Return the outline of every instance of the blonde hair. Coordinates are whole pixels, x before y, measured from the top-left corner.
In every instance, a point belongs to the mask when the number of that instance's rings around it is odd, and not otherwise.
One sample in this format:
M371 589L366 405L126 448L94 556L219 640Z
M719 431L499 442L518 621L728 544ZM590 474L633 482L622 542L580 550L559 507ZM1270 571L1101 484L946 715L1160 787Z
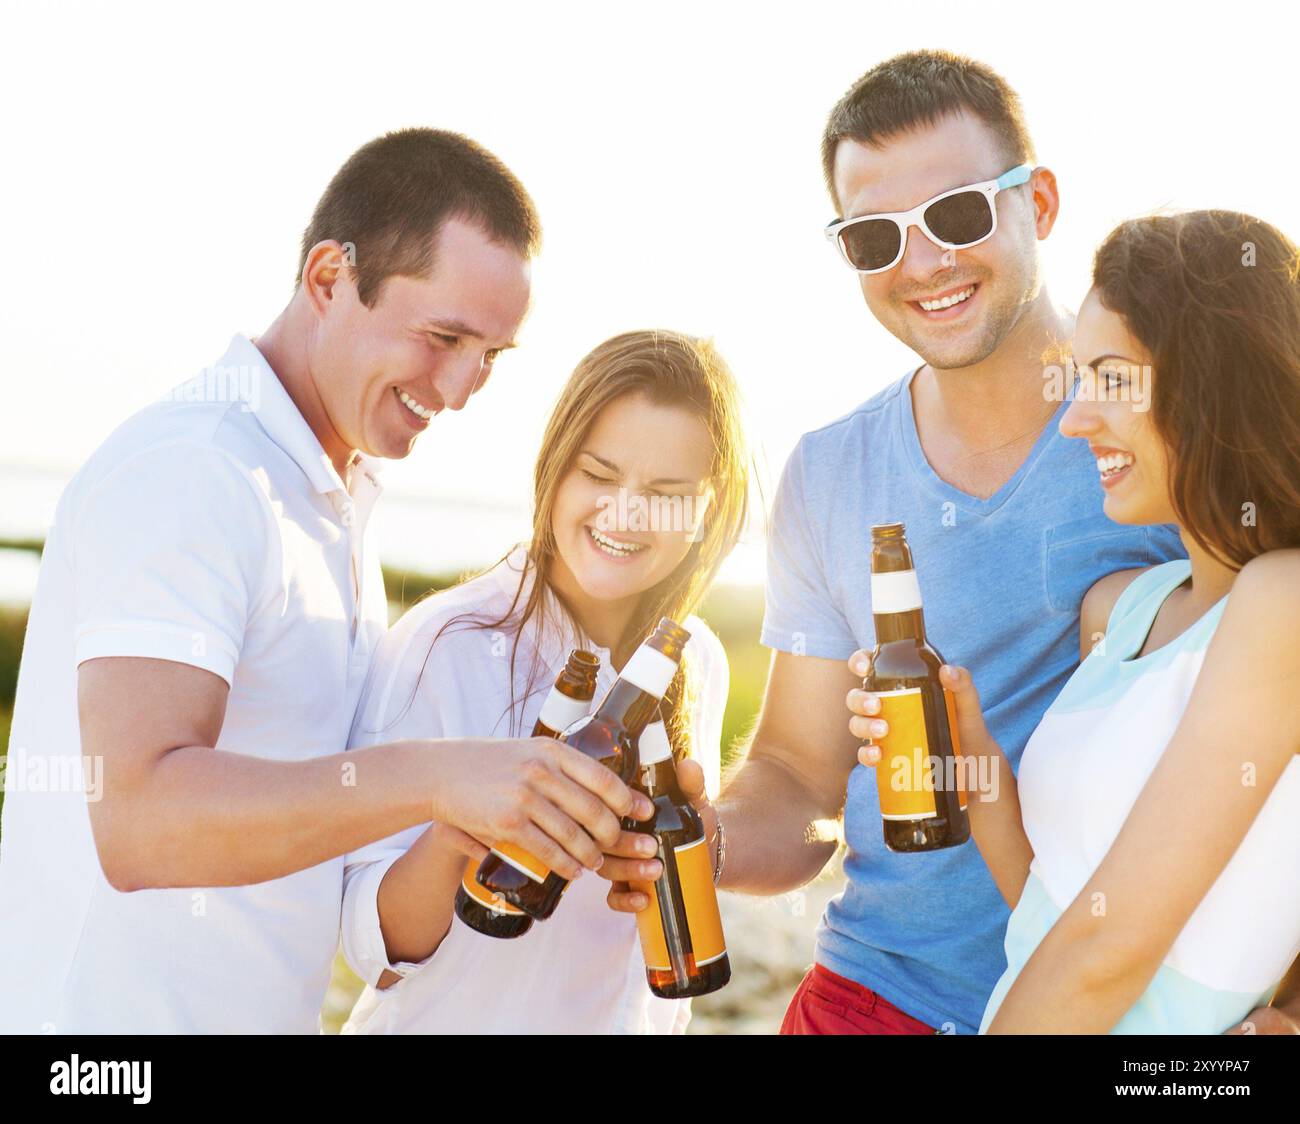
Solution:
M557 552L551 515L557 493L602 410L625 395L640 395L656 405L680 405L696 413L708 431L713 453L709 479L712 496L701 527L686 556L666 579L643 593L627 630L610 652L627 656L665 616L681 622L695 610L743 530L748 510L748 467L738 393L733 375L712 342L664 329L627 332L603 342L581 360L561 393L545 430L534 473L533 536L528 558L537 575L530 608L537 610L542 586L548 587ZM695 695L687 659L665 698L665 719L673 745L683 754L689 749L689 711Z
M687 555L664 580L643 593L625 633L610 647L612 658L626 658L665 615L679 622L694 612L744 528L748 512L748 461L737 388L732 373L711 342L668 330L641 330L621 334L598 345L581 360L560 393L546 426L535 466L532 535L527 562L509 608L496 620L474 620L472 627L506 628L514 634L509 664L512 711L519 705L514 693L518 645L527 621L536 616L544 629L548 590L562 606L550 580L559 555L552 520L556 496L602 410L626 395L640 395L656 405L681 406L695 413L708 429L712 451L709 482L711 499ZM697 692L692 660L687 656L669 688L662 709L670 740L679 758L690 753L689 714ZM551 686L537 680L541 669L535 653L523 699ZM450 625L473 614L444 623L432 642Z

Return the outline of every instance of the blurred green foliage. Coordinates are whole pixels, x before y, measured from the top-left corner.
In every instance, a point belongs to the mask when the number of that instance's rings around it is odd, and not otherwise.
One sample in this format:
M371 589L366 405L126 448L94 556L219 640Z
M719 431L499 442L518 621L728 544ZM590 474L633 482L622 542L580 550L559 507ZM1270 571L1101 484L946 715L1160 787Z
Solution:
M20 657L28 613L26 608L0 607L0 752L7 754L13 702L16 687ZM0 786L0 809L3 805L3 786Z
M11 707L16 687L21 650L28 614L27 608L0 607L0 710Z

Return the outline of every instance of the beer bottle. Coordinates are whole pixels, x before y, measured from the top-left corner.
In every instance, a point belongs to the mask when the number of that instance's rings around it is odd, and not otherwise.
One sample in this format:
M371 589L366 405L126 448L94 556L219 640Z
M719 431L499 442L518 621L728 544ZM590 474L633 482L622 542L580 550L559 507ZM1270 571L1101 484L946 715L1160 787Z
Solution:
M570 654L546 701L532 730L532 736L558 738L563 730L588 714L600 666L598 657L587 651L575 648ZM455 913L463 922L484 935L506 939L521 936L531 928L533 921L526 913L479 885L475 877L479 862L469 858L455 901Z
M653 883L631 881L631 888L647 894L650 904L636 916L649 987L659 997L677 999L704 995L722 988L731 976L707 841L700 816L679 790L670 744L661 721L647 727L639 743L642 772L637 787L653 801L655 813L649 822L625 821L625 829L648 832L655 838L664 873Z
M864 689L881 697L881 717L889 723L889 734L878 742L881 754L876 770L885 844L895 852L933 851L965 843L970 835L965 787L961 773L955 706L950 693L940 683L939 670L945 661L926 638L921 596L903 523L872 526L871 599L876 640L870 674L863 682Z
M635 781L638 770L637 741L647 723L655 716L660 701L678 667L689 632L665 616L652 636L639 647L594 713L570 726L561 736L562 741L610 768L628 785ZM511 843L495 846L479 867L476 876L479 885L537 920L546 920L553 911L569 882Z

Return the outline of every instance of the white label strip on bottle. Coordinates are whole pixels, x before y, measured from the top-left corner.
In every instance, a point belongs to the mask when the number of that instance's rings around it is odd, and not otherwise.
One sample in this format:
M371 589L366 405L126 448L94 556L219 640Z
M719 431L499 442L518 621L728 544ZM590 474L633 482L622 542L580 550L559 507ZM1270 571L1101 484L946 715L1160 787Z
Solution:
M655 721L645 727L639 739L638 746L640 765L643 767L667 760L672 756L671 746L663 721Z
M540 721L550 729L561 732L578 720L589 713L590 701L574 700L556 689L552 689L539 716Z
M639 647L625 666L619 677L631 683L658 698L662 698L677 668L677 662L646 644Z
M885 573L872 573L871 578L871 597L873 614L883 614L904 612L920 608L922 604L920 592L915 570Z

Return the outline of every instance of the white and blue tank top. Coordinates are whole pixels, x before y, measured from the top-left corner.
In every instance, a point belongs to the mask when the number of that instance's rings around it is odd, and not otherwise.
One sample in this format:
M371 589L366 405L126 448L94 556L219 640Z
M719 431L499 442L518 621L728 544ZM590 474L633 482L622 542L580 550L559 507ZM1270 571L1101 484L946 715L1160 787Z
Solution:
M1162 604L1190 576L1190 562L1178 559L1152 568L1130 583L1113 609L1104 643L1083 661L1032 735L1022 757L1017 783L1023 821L1034 855L1027 883L1009 922L1005 942L1008 967L993 990L979 1029L984 1034L1024 964L1103 860L1175 730L1191 696L1208 647L1228 601L1226 596L1172 642L1137 658ZM1300 757L1296 757L1288 765L1236 852L1179 934L1145 992L1113 1029L1112 1033L1222 1033L1259 1006L1266 1005L1300 948Z

